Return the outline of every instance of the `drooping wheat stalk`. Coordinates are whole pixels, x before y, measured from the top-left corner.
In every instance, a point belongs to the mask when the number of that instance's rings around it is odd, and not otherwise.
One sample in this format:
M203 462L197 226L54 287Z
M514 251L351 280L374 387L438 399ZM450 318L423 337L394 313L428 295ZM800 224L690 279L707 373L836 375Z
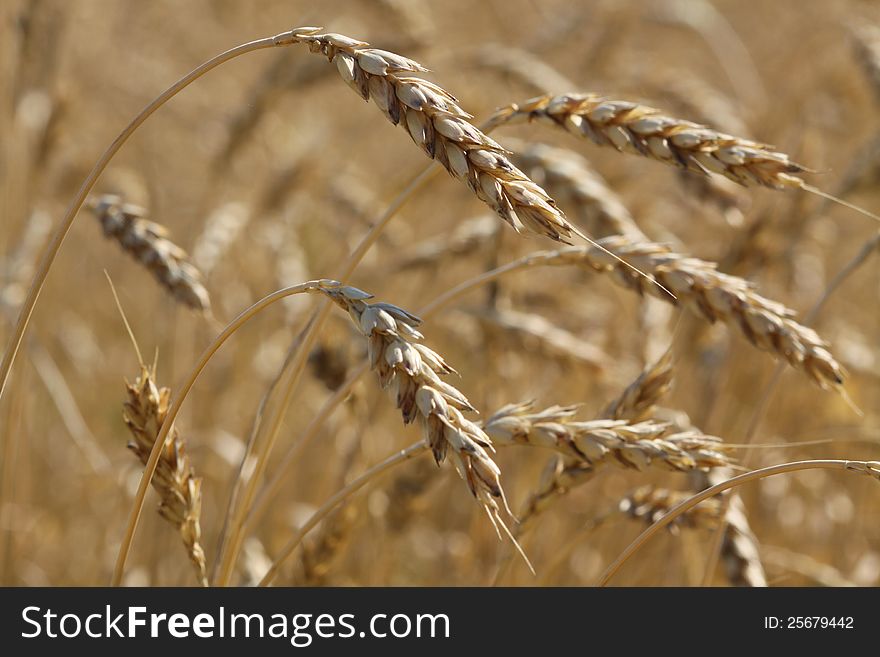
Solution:
M599 145L612 147L619 151L648 157L701 174L717 173L745 186L759 185L775 189L804 188L805 182L795 174L807 172L806 168L792 161L788 155L774 150L771 146L719 132L706 126L664 115L660 110L629 101L608 99L594 94L566 94L557 96L545 95L501 108L487 122L491 127L539 120L552 124L579 138L587 138Z
M178 529L200 585L207 586L205 555L200 542L201 536L200 522L201 508L201 479L195 476L185 445L176 428L172 425L161 452L156 470L151 482L161 499L159 514ZM142 463L146 464L168 411L170 395L170 389L157 387L154 372L143 366L140 373L133 384L127 383L127 398L124 404L123 418L134 439L128 445Z
M411 75L428 71L417 62L393 53L373 48L365 42L337 34L320 34L318 28L299 28L293 31L296 39L307 44L312 52L323 54L335 63L342 79L365 100L373 99L382 112L393 124L402 126L425 154L441 163L448 172L466 184L484 202L517 231L527 230L563 242L578 232L566 219L550 197L543 190L512 164L505 149L487 136L470 122L471 115L464 111L453 96L435 84Z
M209 294L203 284L201 273L189 260L185 251L168 239L166 228L146 219L146 210L135 205L124 203L121 198L113 195L105 195L91 201L90 206L101 225L105 235L115 240L128 253L148 269L160 284L170 292L176 300L193 309L201 311L209 311L211 306Z

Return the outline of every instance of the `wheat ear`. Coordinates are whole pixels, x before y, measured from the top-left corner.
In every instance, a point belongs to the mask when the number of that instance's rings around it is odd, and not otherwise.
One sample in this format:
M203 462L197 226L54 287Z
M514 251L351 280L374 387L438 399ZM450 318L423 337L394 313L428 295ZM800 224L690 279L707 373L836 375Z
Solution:
M371 295L350 286L339 285L334 287L326 286L320 290L348 313L367 340L370 366L377 374L381 387L395 391L396 400L405 424L420 420L426 443L431 449L438 465L451 453L455 467L468 486L471 492L484 507L494 522L503 524L499 515L501 508L506 509L506 501L500 481L500 470L488 454L493 448L490 439L478 425L465 418L463 413L475 410L463 393L443 381L440 377L454 371L440 355L420 343L423 336L417 329L421 320L402 309L387 303L366 303Z
M552 124L579 138L587 138L599 145L612 147L619 151L640 155L703 174L716 173L745 186L760 185L775 189L804 188L805 182L794 174L808 172L806 168L792 161L788 155L774 150L771 146L726 134L700 124L667 116L657 109L629 101L609 99L595 94L541 95L519 104L515 103L497 110L487 123L494 128L501 125L539 120Z
M201 273L189 260L186 252L167 238L167 230L162 226L146 219L146 210L135 205L124 203L118 196L105 195L91 201L90 206L101 225L105 235L114 240L129 254L147 268L161 285L167 289L176 300L193 309L206 312L210 310L210 297L202 282Z
M648 242L634 242L622 236L613 236L599 241L602 246L647 272L676 295L677 301L711 322L720 321L737 328L755 346L784 359L792 366L804 372L822 388L839 388L845 380L845 371L828 349L828 345L814 330L795 321L795 312L781 304L757 294L752 284L741 278L717 272L715 264L676 253L664 245ZM642 294L646 292L654 294L660 288L643 284L643 279L632 275L630 269L619 265L618 261L610 258L602 251L589 247L568 247L543 256L543 264L576 264L599 272L612 273L616 281ZM656 294L660 299L673 302L666 294Z
M161 498L159 514L178 529L200 585L207 586L205 555L200 542L201 488L201 479L196 477L185 449L185 444L173 424L163 446L151 484ZM168 388L158 388L155 382L155 373L143 365L140 374L133 383L127 383L123 414L125 423L134 438L128 445L142 463L146 464L168 411L170 392Z
M393 124L402 126L425 154L441 163L449 173L466 184L484 202L517 231L530 231L563 242L578 232L566 219L550 197L510 162L507 151L470 122L471 116L461 108L453 96L435 84L411 75L428 71L421 64L399 55L370 47L368 43L337 34L320 34L318 28L298 28L293 31L295 40L306 43L312 52L323 54L335 63L343 80L365 100L372 98L383 113Z

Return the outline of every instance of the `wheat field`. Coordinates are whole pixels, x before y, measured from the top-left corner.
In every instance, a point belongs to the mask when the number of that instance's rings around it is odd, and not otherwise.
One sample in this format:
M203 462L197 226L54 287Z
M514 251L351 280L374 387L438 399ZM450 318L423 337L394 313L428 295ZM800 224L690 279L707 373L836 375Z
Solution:
M0 413L0 581L3 585L584 586L880 586L880 225L880 7L860 0L481 1L369 0L322 3L290 1L5 0L0 6L0 335L5 355ZM223 50L261 38L157 107L101 170L92 168L125 125L174 82ZM74 220L54 259L51 245L67 215Z

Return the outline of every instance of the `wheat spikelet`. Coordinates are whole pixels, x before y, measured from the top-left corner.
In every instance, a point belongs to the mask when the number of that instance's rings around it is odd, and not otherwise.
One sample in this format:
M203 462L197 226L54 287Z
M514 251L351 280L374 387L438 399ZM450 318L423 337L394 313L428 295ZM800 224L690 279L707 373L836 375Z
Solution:
M201 479L196 477L185 449L185 443L178 433L176 427L172 427L161 453L151 484L161 498L159 514L178 529L201 586L207 586L204 551L200 543ZM127 398L124 404L123 413L124 420L133 437L128 446L135 453L142 463L146 464L168 410L171 391L167 388L158 388L154 380L154 373L142 366L141 372L134 384L127 383Z
M781 304L761 296L754 291L754 286L744 279L717 272L715 264L676 253L666 246L649 242L633 242L622 236L614 236L600 240L600 244L616 255L651 275L678 298L676 302L653 284L646 284L647 279L632 275L630 268L620 266L619 261L592 247L569 247L556 251L533 255L535 263L556 265L575 264L600 272L612 273L616 281L642 294L648 292L668 302L681 303L711 322L720 321L737 328L755 346L785 359L790 365L802 371L823 388L838 388L844 382L845 372L828 349L827 343L813 330L794 321L795 312Z
M634 239L648 240L618 196L610 188L604 179L596 172L582 156L564 149L538 144L509 140L515 150L514 159L536 182L549 190L570 216L580 219L589 234L596 237L622 234Z
M312 52L323 54L335 63L344 81L366 100L372 98L391 123L402 126L425 154L441 163L448 172L466 184L475 194L518 232L527 230L565 243L577 232L547 194L511 163L507 151L468 121L472 117L460 107L454 97L437 85L409 74L428 71L417 62L393 53L372 48L367 43L337 34L319 34L317 28L298 28L292 32L292 40L307 43Z
M503 125L539 120L553 124L575 136L589 139L599 145L610 146L620 151L645 156L701 174L716 173L744 186L759 185L775 189L802 188L805 181L794 175L808 170L791 161L788 155L774 150L771 146L725 134L699 124L663 115L659 110L629 101L612 100L593 94L568 94L559 96L545 95L499 109L487 123L493 128Z
M673 376L672 369L672 356L671 351L667 351L656 361L648 365L631 384L626 387L619 397L610 403L601 414L601 417L618 420L624 419L632 421L643 419L650 414L659 400L667 394L671 386Z
M327 282L316 289L347 311L368 342L368 355L370 366L377 374L381 387L395 391L397 405L406 424L419 419L426 442L431 449L438 465L450 454L458 472L494 523L501 524L499 500L506 511L506 501L500 481L500 470L488 453L494 449L489 438L480 426L466 419L462 413L475 410L461 392L440 378L454 371L440 355L419 343L423 336L417 329L421 320L402 309L387 303L366 303L371 295L355 288Z
M595 371L607 370L613 362L604 351L556 325L540 315L520 312L511 309L489 308L482 308L469 311L487 326L502 330L519 341L528 352L565 363L572 363L587 367Z
M720 438L705 435L696 430L670 431L670 424L650 420L636 423L620 420L603 419L588 421L576 421L572 419L577 411L577 406L554 406L532 414L533 403L527 403L505 405L483 423L483 429L497 445L520 444L553 449L575 460L593 466L613 461L624 467L641 471L653 466L675 471L689 471L727 465L729 461L725 447Z
M146 212L143 208L125 203L117 196L105 195L91 201L90 206L100 223L106 236L118 242L123 249L148 269L154 276L178 301L195 310L210 311L210 297L202 282L202 276L198 269L189 262L186 252L167 238L167 232L163 226L144 219Z
M632 518L641 520L650 525L663 516L671 509L689 497L691 493L672 490L650 486L644 486L632 491L621 500L618 506L619 510ZM680 527L706 529L713 529L717 527L722 517L722 507L721 500L717 498L710 498L677 518L667 529L674 534Z

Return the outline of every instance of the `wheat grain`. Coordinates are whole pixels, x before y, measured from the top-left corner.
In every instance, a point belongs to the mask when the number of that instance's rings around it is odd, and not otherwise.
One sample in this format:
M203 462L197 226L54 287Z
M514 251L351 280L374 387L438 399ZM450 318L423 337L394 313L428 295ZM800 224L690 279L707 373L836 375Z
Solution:
M186 252L168 239L167 232L163 226L145 219L146 212L143 208L123 202L118 196L105 195L91 201L90 206L100 223L106 236L113 239L128 253L148 269L153 275L178 301L195 310L210 311L210 297L202 282L202 276L198 269L189 262Z
M200 585L207 586L205 555L200 542L201 488L201 479L196 477L187 454L184 442L176 428L172 426L162 450L155 473L150 482L161 498L159 514L178 529ZM142 366L141 372L133 384L127 382L127 398L124 404L123 414L125 423L134 438L128 445L142 463L146 464L168 410L170 389L157 387L154 372Z
M565 243L577 232L545 192L512 164L506 150L469 122L471 116L462 109L455 98L439 86L409 74L428 71L417 62L393 53L369 47L368 43L337 34L320 34L316 28L298 28L292 32L292 39L308 44L311 51L325 55L335 64L344 81L365 100L372 98L383 113L393 124L402 126L425 154L441 163L449 173L463 182L483 201L518 232L527 230Z
M619 151L648 157L701 174L720 174L743 186L760 185L776 189L801 188L806 184L796 174L806 172L806 168L791 161L788 155L774 150L771 146L718 132L706 126L663 115L660 110L629 101L613 100L592 94L567 94L558 96L546 95L501 108L489 119L488 125L493 129L502 125L529 122L537 120L552 124L579 138L587 138L599 145L613 147Z

